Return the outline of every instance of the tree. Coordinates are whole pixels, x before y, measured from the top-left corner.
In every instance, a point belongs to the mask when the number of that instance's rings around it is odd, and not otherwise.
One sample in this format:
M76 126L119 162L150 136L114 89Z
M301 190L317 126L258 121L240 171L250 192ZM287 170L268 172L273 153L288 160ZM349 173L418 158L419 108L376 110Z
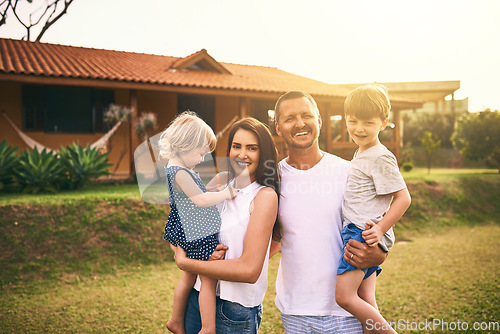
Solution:
M434 134L429 131L424 131L424 132L420 138L421 145L424 150L426 154L427 162L428 174L430 174L431 165L433 156L435 152L441 145L441 140L437 138Z
M35 41L40 41L45 32L58 20L67 13L68 7L72 4L74 0L0 0L0 27L6 25L8 17L12 14L19 24L21 24L26 30L26 35L22 39L31 40L34 34L32 30L37 30Z
M443 114L437 114L433 112L418 112L414 113L406 113L403 115L404 129L403 139L405 148L409 143L414 147L419 147L421 143L420 139L425 131L428 131L434 134L441 142L442 147L447 148L452 148L453 146L450 139L454 131L455 119L455 115L450 113L442 115Z
M472 160L477 160L486 159L486 163L492 167L498 168L500 174L500 112L487 109L478 113L471 113L466 116L459 119L457 129L452 138L455 147L460 150L464 156Z

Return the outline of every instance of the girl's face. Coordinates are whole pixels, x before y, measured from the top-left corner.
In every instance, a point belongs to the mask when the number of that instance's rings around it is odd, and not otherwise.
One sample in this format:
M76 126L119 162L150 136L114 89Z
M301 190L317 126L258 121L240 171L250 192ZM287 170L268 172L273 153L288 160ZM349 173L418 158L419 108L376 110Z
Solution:
M252 183L256 178L256 172L259 162L260 148L258 144L258 138L254 133L244 129L238 129L234 135L232 142L229 156L231 165L237 177L248 175Z
M182 153L179 154L179 157L182 162L186 168L191 169L193 168L200 163L204 161L204 158L208 151L206 148L198 148L191 151Z

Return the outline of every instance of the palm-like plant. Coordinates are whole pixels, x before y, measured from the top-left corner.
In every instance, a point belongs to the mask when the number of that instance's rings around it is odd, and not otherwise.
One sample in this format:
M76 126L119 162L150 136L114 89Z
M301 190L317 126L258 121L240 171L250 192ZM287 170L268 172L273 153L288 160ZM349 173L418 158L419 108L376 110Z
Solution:
M22 151L19 161L18 168L14 169L17 180L25 193L52 192L56 192L62 178L62 166L56 154L51 151L48 151L44 148L40 153L36 146L35 149L31 151Z
M11 148L8 144L6 140L3 140L0 144L0 190L4 189L5 187L9 185L13 182L14 178L13 170L17 166L19 161L19 157L16 153L18 149L17 147Z
M77 189L81 187L91 179L94 179L109 174L108 169L112 166L108 162L108 153L101 154L97 148L91 148L89 144L85 149L80 144L72 144L61 149L60 154L62 165L67 176L68 188Z

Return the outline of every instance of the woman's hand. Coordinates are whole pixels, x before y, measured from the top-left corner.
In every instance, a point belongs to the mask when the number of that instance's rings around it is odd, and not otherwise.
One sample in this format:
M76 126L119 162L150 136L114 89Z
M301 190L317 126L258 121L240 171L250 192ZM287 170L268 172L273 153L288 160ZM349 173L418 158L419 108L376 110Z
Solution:
M224 259L226 250L228 249L228 247L222 244L218 244L216 247L216 248L208 260L210 261L215 260L220 260Z
M184 270L182 267L182 266L184 262L187 258L186 253L180 246L174 246L171 244L170 246L171 248L174 252L174 259L179 269Z

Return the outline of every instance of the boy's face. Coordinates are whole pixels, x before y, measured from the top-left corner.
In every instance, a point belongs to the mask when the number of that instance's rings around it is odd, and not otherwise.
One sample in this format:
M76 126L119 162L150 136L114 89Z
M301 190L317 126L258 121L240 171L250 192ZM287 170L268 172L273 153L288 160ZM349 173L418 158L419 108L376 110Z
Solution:
M378 117L373 117L369 119L358 119L354 116L350 115L347 115L346 118L347 129L350 136L353 140L359 147L359 151L361 152L367 149L380 143L378 136L379 132L384 129L388 122L388 119L383 121Z

